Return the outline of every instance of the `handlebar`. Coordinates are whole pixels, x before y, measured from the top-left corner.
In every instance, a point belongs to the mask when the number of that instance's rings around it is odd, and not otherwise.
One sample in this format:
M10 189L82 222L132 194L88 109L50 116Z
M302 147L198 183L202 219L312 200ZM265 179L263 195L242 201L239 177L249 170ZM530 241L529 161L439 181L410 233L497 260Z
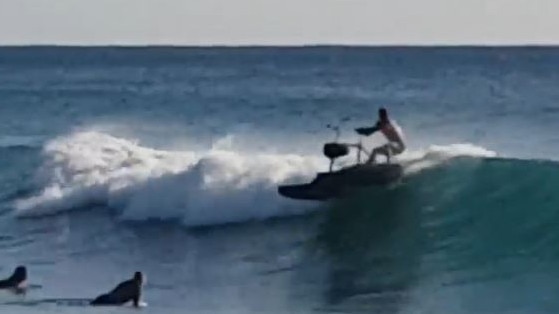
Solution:
M369 152L363 147L362 142L362 138L363 134L358 134L362 136L360 136L359 141L358 143L338 143L344 145L349 148L356 148L357 150L357 163L360 164L361 162L361 153L363 152L369 159L371 155L371 153ZM340 127L335 125L328 124L326 127L334 131L336 135L335 140L335 142L337 142L340 136ZM330 171L332 167L332 163L330 166Z

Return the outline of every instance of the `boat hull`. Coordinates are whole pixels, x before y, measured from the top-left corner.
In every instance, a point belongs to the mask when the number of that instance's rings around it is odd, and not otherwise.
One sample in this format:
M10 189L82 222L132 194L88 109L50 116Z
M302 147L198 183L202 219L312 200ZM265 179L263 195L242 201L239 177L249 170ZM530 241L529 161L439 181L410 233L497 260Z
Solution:
M283 196L288 198L302 200L316 200L321 201L343 197L348 192L354 189L377 185L384 185L389 184L399 179L403 173L403 169L401 165L395 164L382 164L378 165L358 165L342 169L338 171L326 173L319 173L315 179L311 182L306 184L284 185L278 187L278 193Z

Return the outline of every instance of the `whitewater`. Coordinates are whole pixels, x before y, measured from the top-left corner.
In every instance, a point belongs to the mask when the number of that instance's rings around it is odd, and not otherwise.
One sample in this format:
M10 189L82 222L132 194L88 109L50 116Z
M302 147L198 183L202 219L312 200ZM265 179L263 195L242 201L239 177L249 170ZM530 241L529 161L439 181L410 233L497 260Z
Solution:
M148 275L144 295L147 313L372 313L556 313L559 304L553 294L559 288L557 240L559 165L557 88L559 55L556 48L358 48L336 47L283 48L73 48L29 47L0 49L0 278L22 263L29 268L31 289L23 296L0 290L0 312L19 313L74 312L125 313L129 308L91 308L74 301L91 298L110 289L139 269ZM327 125L340 126L342 142L362 141L369 148L384 142L380 135L361 140L352 129L373 124L378 106L385 106L405 131L409 149L396 159L404 166L404 176L396 185L369 188L345 199L324 203L284 199L276 192L279 184L308 182L329 165L321 153L322 145L335 137ZM336 168L353 163L354 153L336 163Z
M34 183L42 189L38 195L14 201L15 213L18 217L29 217L45 215L97 205L101 205L117 209L123 219L178 219L187 226L212 225L299 214L307 212L309 205L283 199L277 194L277 186L289 182L302 182L311 180L317 172L324 171L326 163L320 156L307 156L284 154L244 154L229 150L214 148L206 152L178 151L163 151L142 147L131 141L96 132L81 132L46 143L43 153L46 162L39 169ZM490 157L495 153L470 145L452 145L445 147L432 147L423 153L414 152L402 163L406 166L406 172L410 174L459 156Z

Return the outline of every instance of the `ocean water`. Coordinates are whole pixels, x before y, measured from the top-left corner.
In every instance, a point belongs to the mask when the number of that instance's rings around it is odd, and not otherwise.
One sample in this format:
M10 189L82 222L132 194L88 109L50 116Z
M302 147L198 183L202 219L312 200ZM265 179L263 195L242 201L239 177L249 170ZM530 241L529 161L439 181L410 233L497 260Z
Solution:
M31 288L24 296L0 291L0 313L128 313L129 307L91 308L67 300L93 298L140 270L149 278L143 294L147 313L557 313L559 284L559 193L559 48L356 48L340 47L277 48L76 48L30 47L0 49L0 276L8 276L17 264L28 266ZM321 154L322 144L335 136L325 125L340 125L342 141L359 141L352 129L374 123L378 106L385 106L404 131L409 150L398 159L406 168L406 175L398 185L372 188L343 200L327 203L301 202L281 198L275 190L280 183L309 181L328 164ZM382 142L382 138L375 136L364 141L369 147ZM352 156L341 163L352 163Z

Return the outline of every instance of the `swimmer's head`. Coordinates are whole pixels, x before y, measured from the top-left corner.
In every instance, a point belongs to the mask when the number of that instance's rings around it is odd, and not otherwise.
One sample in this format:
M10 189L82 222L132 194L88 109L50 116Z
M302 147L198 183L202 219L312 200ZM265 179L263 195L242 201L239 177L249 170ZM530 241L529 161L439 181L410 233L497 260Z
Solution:
M146 279L145 275L141 274L143 273L138 271L134 273L134 281L135 281L141 285L145 285L146 281Z
M382 107L378 110L378 114L379 120L383 121L387 121L388 119L388 114L386 109Z
M18 282L22 282L26 280L27 278L27 271L25 266L18 266L14 271L14 272L11 278L15 281Z

